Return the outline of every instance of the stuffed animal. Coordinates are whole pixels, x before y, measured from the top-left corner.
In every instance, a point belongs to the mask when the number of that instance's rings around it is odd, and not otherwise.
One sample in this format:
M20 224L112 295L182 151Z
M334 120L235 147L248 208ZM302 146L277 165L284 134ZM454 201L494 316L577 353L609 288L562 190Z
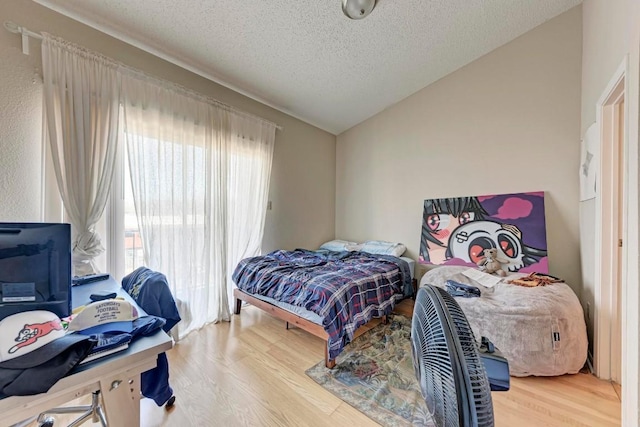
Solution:
M506 276L506 272L502 268L502 264L506 264L509 262L498 258L497 253L497 249L493 248L483 249L483 255L480 259L477 264L481 270L489 274L494 273L502 277Z

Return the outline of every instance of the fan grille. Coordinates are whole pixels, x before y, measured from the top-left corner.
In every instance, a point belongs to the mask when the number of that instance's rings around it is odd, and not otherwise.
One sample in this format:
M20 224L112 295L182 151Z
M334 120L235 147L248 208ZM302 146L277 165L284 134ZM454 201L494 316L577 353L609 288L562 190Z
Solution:
M429 298L423 293L419 292L415 302L411 336L414 366L421 390L431 415L435 423L440 426L454 426L459 424L459 415L456 393L454 366L452 361L454 358L444 330L444 324L441 319L443 314L442 309L434 304L433 298Z
M469 383L468 389L470 393L471 414L478 418L476 422L478 426L493 426L494 422L492 401L490 389L490 385L484 365L477 350L477 344L474 336L467 319L460 307L453 297L441 288L436 288L440 294L451 317L464 357Z
M489 383L484 367L477 351L475 339L464 314L453 298L442 289L428 285L419 289L414 308L411 337L414 367L421 390L433 419L438 426L493 426L493 411Z

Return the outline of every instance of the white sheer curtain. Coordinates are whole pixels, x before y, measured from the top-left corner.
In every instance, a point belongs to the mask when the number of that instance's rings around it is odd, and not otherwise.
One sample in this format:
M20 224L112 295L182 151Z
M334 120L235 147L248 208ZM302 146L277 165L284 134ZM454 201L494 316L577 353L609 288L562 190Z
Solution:
M74 230L73 257L74 275L90 274L97 271L93 259L104 250L94 227L104 211L112 179L116 152L119 119L120 87L117 65L106 58L43 33L42 54L44 87L45 138L49 139L57 182L66 212Z
M135 206L143 243L146 263L150 268L163 272L168 278L175 296L188 304L192 322L181 322L178 327L180 336L211 322L230 320L231 272L241 258L259 253L263 231L275 131L275 125L238 114L171 85L136 75L124 75L122 79L124 124Z
M242 116L226 113L227 120L221 131L222 137L226 142L228 149L227 176L227 252L227 280L230 303L233 298L231 290L234 286L231 276L238 262L242 259L260 254L265 221L275 136L275 127L271 124L255 120L248 120Z

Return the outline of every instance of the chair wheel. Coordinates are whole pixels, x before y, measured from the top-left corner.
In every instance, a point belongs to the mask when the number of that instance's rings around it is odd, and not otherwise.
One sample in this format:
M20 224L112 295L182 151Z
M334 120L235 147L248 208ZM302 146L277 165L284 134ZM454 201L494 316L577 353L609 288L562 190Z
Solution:
M172 395L168 400L165 405L166 410L167 409L170 409L174 406L176 398Z
M51 417L48 417L38 424L38 427L53 427L54 425L55 419Z

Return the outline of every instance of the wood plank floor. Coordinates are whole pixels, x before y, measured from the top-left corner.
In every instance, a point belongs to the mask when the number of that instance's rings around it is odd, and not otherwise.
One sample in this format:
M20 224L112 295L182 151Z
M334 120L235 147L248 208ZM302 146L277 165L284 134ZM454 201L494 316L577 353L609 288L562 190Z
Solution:
M142 399L142 427L164 426L349 426L377 426L375 422L322 388L305 375L305 370L323 359L323 344L321 340L297 329L286 330L282 322L253 307L244 307L240 316L233 316L232 322L211 325L191 334L168 353L171 367L171 384L177 397L176 406L170 411L159 408L149 399ZM533 377L512 379L510 392L493 393L494 409L497 426L539 427L544 426L620 426L620 401L612 384L583 373L552 378ZM400 305L398 311L408 314L412 308L408 301ZM60 417L56 425L65 425Z

